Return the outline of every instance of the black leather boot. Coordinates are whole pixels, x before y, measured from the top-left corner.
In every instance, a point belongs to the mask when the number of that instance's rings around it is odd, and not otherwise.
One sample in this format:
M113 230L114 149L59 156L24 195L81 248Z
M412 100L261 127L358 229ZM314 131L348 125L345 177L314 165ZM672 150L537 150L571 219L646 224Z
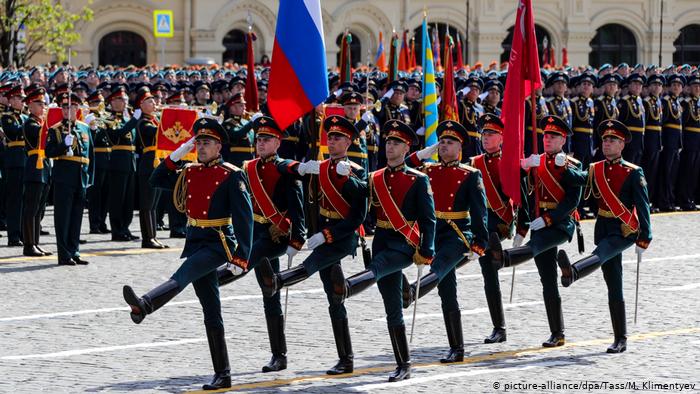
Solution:
M421 298L427 294L431 291L437 286L439 282L439 278L437 274L430 272L422 277L421 276L420 287L420 294L416 295L417 281L409 285L408 288L403 290L404 294L403 299L403 308L405 309L409 307L417 298Z
M405 325L402 325L394 327L389 327L389 333L397 365L396 369L389 377L389 382L394 382L409 379L411 375L411 366L410 355L406 333Z
M126 285L123 288L123 296L125 300L131 307L131 318L133 322L137 324L141 323L147 314L150 314L157 310L177 295L180 291L179 286L175 280L171 279L148 292L142 297L138 297L130 286Z
M614 343L607 348L607 353L621 353L626 351L626 342L627 338L626 325L626 318L625 305L624 301L618 301L616 302L610 302L609 305L614 334Z
M555 299L545 299L545 306L550 330L552 334L542 345L544 347L553 347L562 346L565 344L564 327L563 316L561 306L561 300L557 298Z
M499 293L486 296L488 306L492 322L494 327L491 335L484 339L484 343L488 344L493 343L506 342L506 333L504 311L500 291Z
M143 237L142 242L142 248L153 249L163 249L165 246L155 240L156 236L156 230L151 220L150 215L150 211L145 210L141 210L139 213L140 228L141 228Z
M286 351L287 353L286 339L284 329L284 318L283 314L278 316L266 317L267 327L270 344L272 355L270 362L266 365L262 367L262 372L280 371L287 368L287 362Z
M333 298L336 303L343 303L348 298L363 291L369 287L376 283L376 277L372 271L366 270L345 279L341 266L338 264L334 264L331 269L331 280L333 284Z
M309 276L303 264L298 265L289 269L276 273L274 271L268 259L267 258L263 258L259 265L261 270L262 282L261 290L265 297L270 297L277 293L281 288L290 286L300 282L308 278Z
M33 257L37 257L44 256L44 253L39 250L36 245L30 244L25 243L23 247L23 254L24 256Z
M354 369L354 358L347 319L331 320L339 360L337 364L326 372L329 375L337 375L349 373L352 373Z
M458 310L444 313L443 314L450 348L448 355L440 360L441 363L447 363L462 362L464 359L464 347L461 317L461 312Z
M38 257L45 255L35 246L37 242L36 241L35 221L33 217L23 217L27 215L23 215L21 226L22 224L23 247L23 255L30 257Z
M239 275L234 275L234 273L225 266L217 268L217 272L218 282L220 287L231 283L247 275L247 271Z
M505 267L512 267L517 266L532 259L533 257L532 249L528 245L502 250L500 239L496 233L491 233L489 236L489 248L491 251L491 260L493 265L498 270Z
M230 370L228 354L225 339L224 328L207 328L207 337L215 375L210 383L203 385L203 390L216 390L224 388L231 388L231 383Z
M572 265L569 260L568 256L564 250L559 250L557 256L557 261L561 271L561 285L568 288L573 282L586 276L598 269L602 263L597 255L590 255L576 262Z

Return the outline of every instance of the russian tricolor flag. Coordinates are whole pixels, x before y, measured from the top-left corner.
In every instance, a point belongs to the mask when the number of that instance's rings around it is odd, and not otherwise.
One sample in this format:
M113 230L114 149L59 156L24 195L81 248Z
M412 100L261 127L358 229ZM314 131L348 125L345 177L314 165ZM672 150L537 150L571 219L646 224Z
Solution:
M328 96L327 68L320 0L282 0L279 7L268 92L268 104L270 112L280 128L284 129L317 105L325 101Z

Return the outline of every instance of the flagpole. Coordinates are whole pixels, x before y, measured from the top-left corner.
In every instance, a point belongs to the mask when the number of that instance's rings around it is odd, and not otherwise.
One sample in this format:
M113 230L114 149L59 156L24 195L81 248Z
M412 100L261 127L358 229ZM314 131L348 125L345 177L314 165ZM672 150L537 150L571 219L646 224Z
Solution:
M469 19L470 11L470 0L466 0L466 21L465 44L465 55L464 60L466 64L469 64L469 31L470 17Z
M659 47L658 62L660 68L662 65L662 60L663 30L663 16L664 4L664 0L660 0L660 26L659 43Z

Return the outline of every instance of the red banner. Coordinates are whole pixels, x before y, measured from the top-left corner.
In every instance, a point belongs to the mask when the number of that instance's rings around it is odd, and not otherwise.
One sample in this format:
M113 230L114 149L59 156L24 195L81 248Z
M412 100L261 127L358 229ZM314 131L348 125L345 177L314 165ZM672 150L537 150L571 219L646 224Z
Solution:
M456 90L454 84L453 70L454 70L452 55L453 44L452 39L449 35L445 35L445 42L444 54L445 60L445 75L443 83L443 87L441 96L442 98L440 105L440 121L450 120L459 121L458 104L457 105Z
M245 92L246 110L250 112L257 112L259 108L257 84L255 74L255 61L253 43L256 39L254 32L249 32L246 39L247 45L247 74Z
M194 123L197 119L199 113L195 110L178 108L165 108L162 113L156 136L156 150L154 166L158 165L160 160L165 158L182 144L193 137L192 128ZM182 160L191 161L196 161L196 154L193 148L192 152L187 154Z
M45 150L48 133L48 129L58 123L62 121L63 117L62 113L62 109L58 107L49 108L43 120L42 126L40 132L37 149L37 156L36 169L44 169L43 161L46 157L45 154Z

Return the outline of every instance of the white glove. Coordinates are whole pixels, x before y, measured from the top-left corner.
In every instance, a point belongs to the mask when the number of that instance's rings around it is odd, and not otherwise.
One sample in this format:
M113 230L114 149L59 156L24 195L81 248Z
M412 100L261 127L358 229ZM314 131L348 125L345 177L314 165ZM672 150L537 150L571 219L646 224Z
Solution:
M69 147L66 153L66 156L70 156L68 157L74 156L74 154L72 148L73 147Z
M312 161L303 162L299 164L297 168L297 173L298 171L299 175L303 176L307 174L319 174L320 170L320 165L319 161L314 160L310 160Z
M522 159L521 162L521 167L525 170L526 170L533 167L538 167L540 164L540 156L538 155L532 154L531 156L526 159Z
M287 257L288 255L288 259L292 259L295 255L299 253L299 250L298 250L291 246L288 246L286 252Z
M49 104L48 107L49 108L58 108L58 104L54 102L53 102Z
M64 138L64 144L69 147L72 146L72 145L74 141L74 136L71 134L67 134Z
M226 269L227 269L233 273L233 275L238 276L244 273L244 270L240 267L234 264L228 263L227 264Z
M84 122L90 125L92 124L95 119L95 115L92 113L88 113L84 118Z
M542 217L538 217L530 223L530 228L532 231L536 231L546 227L546 223Z
M333 92L333 93L336 98L340 97L340 96L342 93L342 89L339 89Z
M320 232L315 234L310 238L308 239L307 243L308 249L312 250L326 242L324 234Z
M513 239L513 243L512 246L515 247L513 248L522 246L524 239L525 238L521 235L516 233Z
M387 99L391 98L394 92L393 88L391 89L390 89L383 95L382 99Z
M260 112L257 112L253 114L250 120L253 121L254 121L259 118L263 116L264 115Z
M375 121L375 119L371 111L367 110L362 116L361 119L368 123L374 123Z
M424 127L420 127L416 132L416 134L420 136L424 136L425 134L425 129Z
M170 158L174 163L180 160L192 150L194 146L195 141L195 137L192 137L191 139L184 143L173 152L170 154Z
M337 174L341 176L346 176L350 174L351 165L350 162L345 161L341 161L337 163L336 170Z
M471 89L471 87L469 86L466 87L459 91L464 95L468 94Z
M468 258L468 261L476 261L480 258L479 254L474 251L471 251Z
M133 117L137 120L141 118L142 112L140 108L138 109L136 109L133 115Z
M637 255L640 256L646 251L646 249L641 247L637 245L635 250Z
M431 158L437 150L439 144L436 143L427 147L416 152L417 157L421 160L425 160Z
M555 164L560 167L564 166L566 163L567 157L566 159L566 154L562 152L559 152L555 157Z

